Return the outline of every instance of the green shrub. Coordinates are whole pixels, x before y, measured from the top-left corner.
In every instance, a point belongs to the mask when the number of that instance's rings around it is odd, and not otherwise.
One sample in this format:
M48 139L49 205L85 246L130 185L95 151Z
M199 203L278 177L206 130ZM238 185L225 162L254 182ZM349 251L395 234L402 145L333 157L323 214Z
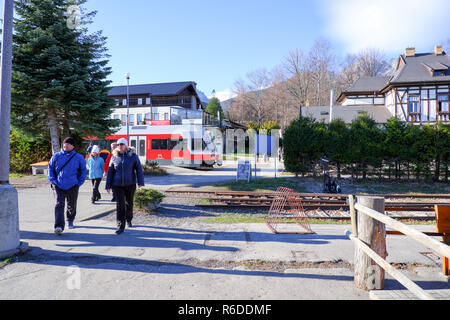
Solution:
M31 173L31 164L44 161L49 161L52 155L49 141L42 139L40 140L32 138L16 130L12 130L10 136L10 173Z
M168 175L167 171L162 168L160 168L158 163L155 161L147 161L145 165L142 166L144 175L157 176L163 176Z
M152 189L138 189L135 194L134 198L134 202L135 206L139 209L145 209L147 208L149 204L158 204L163 200L164 196L162 193L156 190Z

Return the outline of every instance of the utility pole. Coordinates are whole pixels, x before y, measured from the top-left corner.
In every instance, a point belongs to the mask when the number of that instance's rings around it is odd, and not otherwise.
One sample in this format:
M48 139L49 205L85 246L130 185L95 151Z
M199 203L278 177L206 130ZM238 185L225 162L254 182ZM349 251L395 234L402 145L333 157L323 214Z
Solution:
M126 76L127 84L127 121L126 125L127 129L127 140L128 146L130 146L130 142L129 127L129 109L130 105L129 98L129 87L130 73L126 73L125 78Z
M13 10L14 0L4 0L3 30L1 47L0 108L0 140L0 238L0 257L10 256L16 253L20 246L19 221L18 210L18 196L17 191L13 186L9 184L10 155L10 127L11 105L11 81L12 59Z

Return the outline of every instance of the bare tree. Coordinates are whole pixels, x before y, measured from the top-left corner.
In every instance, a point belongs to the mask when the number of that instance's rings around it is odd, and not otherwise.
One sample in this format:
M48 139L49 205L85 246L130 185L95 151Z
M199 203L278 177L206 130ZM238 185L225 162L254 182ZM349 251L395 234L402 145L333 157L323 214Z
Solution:
M330 42L323 38L319 38L315 42L308 55L307 62L311 77L313 89L310 92L309 100L315 102L318 106L329 103L329 92L334 87L335 77L334 67L336 64L336 58L333 52Z
M367 48L356 54L348 54L343 63L343 68L339 76L339 83L342 89L348 89L355 81L361 77L376 77L385 75L392 71L391 63L388 62L385 55L379 49L373 48Z
M294 100L294 102L300 109L304 106L306 106L309 92L311 85L311 73L306 62L306 58L303 52L298 49L290 52L288 56L285 59L283 66L287 74L287 78L285 81L285 87L288 92Z

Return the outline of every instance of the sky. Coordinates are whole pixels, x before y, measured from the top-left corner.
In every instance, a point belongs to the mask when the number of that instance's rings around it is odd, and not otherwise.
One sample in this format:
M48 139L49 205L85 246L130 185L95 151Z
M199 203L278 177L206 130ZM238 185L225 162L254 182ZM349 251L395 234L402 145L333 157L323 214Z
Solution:
M187 81L196 81L198 89L210 96L214 89L219 97L225 98L236 80L245 77L248 72L263 68L269 70L281 64L291 50L298 49L308 52L317 38L324 38L331 43L335 55L342 58L349 53L355 53L367 47L375 47L383 51L388 58L396 58L407 47L415 47L417 52L432 52L435 44L442 44L450 38L450 25L449 20L450 0L318 0L314 1L298 0L190 0L89 0L85 6L88 11L97 10L97 14L89 28L92 32L102 30L107 39L107 46L110 57L109 65L113 72L109 78L113 85L126 85L126 72L131 74L130 84L136 84Z

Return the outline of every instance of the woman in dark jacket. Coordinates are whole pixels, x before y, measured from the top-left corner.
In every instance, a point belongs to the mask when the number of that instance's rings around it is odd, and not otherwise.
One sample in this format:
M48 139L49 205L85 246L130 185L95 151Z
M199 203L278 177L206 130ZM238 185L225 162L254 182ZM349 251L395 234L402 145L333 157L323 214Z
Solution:
M139 158L132 148L128 148L127 140L122 138L117 141L118 147L113 151L113 155L110 162L107 175L106 186L107 193L111 193L111 187L115 192L117 203L116 202L117 212L117 227L116 234L122 234L125 228L125 222L127 222L128 227L132 227L133 209L133 201L137 183L139 188L144 187L144 177L141 164Z

